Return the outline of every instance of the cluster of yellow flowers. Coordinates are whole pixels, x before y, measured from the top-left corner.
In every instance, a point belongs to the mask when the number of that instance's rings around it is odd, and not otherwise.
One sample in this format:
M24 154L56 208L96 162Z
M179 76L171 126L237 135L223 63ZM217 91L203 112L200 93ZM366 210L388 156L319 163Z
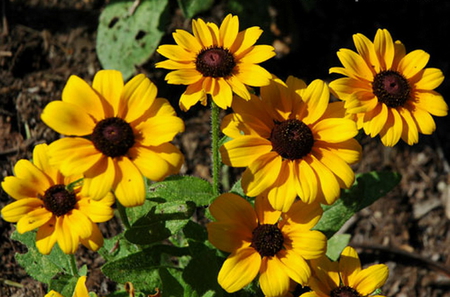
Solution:
M183 84L188 86L180 99L180 109L187 110L198 102L206 106L209 96L221 109L232 108L233 112L223 119L221 129L231 139L220 148L223 164L235 167L245 167L241 183L246 196L255 197L254 206L242 197L229 193L222 194L210 205L210 212L217 221L207 224L209 241L220 250L230 253L218 276L218 282L228 292L238 291L248 284L259 274L260 287L266 296L287 296L294 282L314 290L301 296L367 296L384 284L388 275L387 266L382 264L363 269L354 248L348 247L343 251L339 262L330 262L325 255L327 238L320 232L312 229L323 214L320 204L332 204L339 198L340 190L351 186L356 178L350 165L361 159L361 146L354 138L361 128L372 137L379 135L384 145L393 146L401 139L410 145L418 142L418 133L431 134L436 128L432 116L446 116L448 108L441 95L433 91L443 80L442 71L425 67L430 56L420 49L407 54L402 43L393 41L387 30L378 30L373 43L360 33L353 36L357 52L342 48L337 54L344 67L331 68L330 72L345 75L328 85L319 79L308 84L291 76L285 82L271 74L258 64L275 56L274 48L268 45L254 45L263 32L258 26L239 31L239 18L228 14L220 26L199 19L192 22L193 34L178 29L173 35L176 45L161 45L157 51L169 59L158 63L156 67L171 69L165 79L171 84ZM1 210L4 220L17 223L18 232L23 233L38 228L36 244L41 253L49 254L56 241L64 253L73 254L80 243L95 251L102 247L103 237L95 223L108 221L113 215L112 205L115 200L127 208L144 204L146 187L144 177L154 181L162 180L169 175L178 173L184 161L182 153L169 141L184 130L184 124L166 99L157 98L157 87L141 73L125 84L119 71L102 70L95 75L92 86L77 76L70 77L62 93L62 100L49 103L42 113L42 121L64 137L48 145L42 143L34 148L33 161L21 160L14 167L15 176L6 177L2 184L3 189L16 200ZM257 96L249 86L261 88ZM331 94L340 99L330 103Z

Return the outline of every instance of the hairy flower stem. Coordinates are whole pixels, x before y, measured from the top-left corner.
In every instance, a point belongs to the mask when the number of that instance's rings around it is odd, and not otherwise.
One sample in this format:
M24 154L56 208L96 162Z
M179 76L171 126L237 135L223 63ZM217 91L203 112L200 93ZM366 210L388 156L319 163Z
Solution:
M75 255L73 254L69 254L71 255L68 255L69 266L71 271L70 271L73 276L77 277L79 276L78 269L76 262Z
M220 109L212 99L211 102L211 138L212 158L212 162L213 194L217 197L219 194L220 167L219 150L219 142L220 124L219 115Z
M127 230L131 228L131 227L126 211L126 209L116 198L117 211L118 209L119 216L126 231Z

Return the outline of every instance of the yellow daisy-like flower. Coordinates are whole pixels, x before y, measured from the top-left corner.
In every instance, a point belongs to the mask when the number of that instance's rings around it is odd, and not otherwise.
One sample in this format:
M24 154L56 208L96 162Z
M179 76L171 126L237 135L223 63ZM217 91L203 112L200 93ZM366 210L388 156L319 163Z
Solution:
M385 146L394 146L400 138L410 145L418 143L419 133L430 134L437 128L431 115L438 116L447 116L448 107L441 95L433 90L441 84L444 78L442 72L435 68L424 68L429 61L429 54L421 50L416 50L407 54L404 45L399 41L393 42L391 35L386 29L378 29L373 44L368 38L361 34L355 34L353 38L357 52L347 49L341 49L337 54L344 67L335 67L330 69L330 73L337 73L347 76L336 80L330 83L330 87L340 99L344 100L348 114L354 115L359 129L363 128L365 133L373 137L379 134L382 142Z
M326 236L320 232L311 230L322 216L322 208L317 204L306 204L298 200L287 213L282 213L273 209L267 199L261 195L255 199L255 207L238 195L227 193L218 197L210 206L210 212L217 221L207 224L209 241L220 250L231 253L225 261L218 275L218 283L228 292L236 292L248 284L259 274L259 284L265 296L282 296L288 292L291 279L300 284L305 284L311 275L311 271L307 261L321 257L326 249Z
M356 125L352 120L344 118L345 112L342 102L329 103L329 89L323 81L315 80L308 86L301 80L289 76L286 83L275 77L270 85L261 88L260 98L253 96L251 101L235 100L232 106L235 113L226 116L222 123L222 133L234 139L225 143L220 149L222 160L225 164L235 167L247 167L243 174L241 183L246 195L253 197L265 192L274 209L285 211L289 210L297 195L307 204L317 200L322 203L331 204L339 197L340 189L350 187L354 181L354 173L349 165L359 160L361 152L360 144L353 138L357 133Z
M224 110L230 106L233 98L233 92L246 100L250 100L250 94L245 85L260 87L268 84L271 77L269 72L257 64L267 60L275 55L274 48L268 45L254 45L262 33L261 29L255 26L239 32L239 17L228 14L219 27L213 23L206 23L201 19L192 21L193 35L183 30L176 30L173 37L177 45L161 45L156 51L169 59L158 63L156 67L175 70L167 74L166 79L170 84L178 84L189 85L180 100L180 109L187 110L199 101L205 106L207 101L207 94L211 95L213 101Z
M74 293L73 293L72 297L89 297L89 294L86 285L85 286L86 280L86 276L82 276L78 278L77 283L75 287ZM57 292L53 290L52 290L43 297L64 297L64 296Z
M41 254L49 254L56 242L65 254L73 254L77 250L79 243L94 251L98 250L103 244L103 237L96 223L108 221L114 214L111 206L114 202L114 198L111 193L107 193L101 200L95 201L81 194L79 182L83 176L66 176L49 164L48 155L48 147L45 143L36 146L33 152L33 163L27 160L19 160L14 167L15 176L7 176L1 184L5 192L17 201L5 206L1 211L2 217L9 222L17 222L17 231L21 234L38 228L36 238L36 245Z
M325 256L311 261L311 266L313 270L313 275L310 279L308 285L313 291L301 295L301 297L359 297L363 296L382 297L386 297L381 295L370 295L383 286L388 277L389 271L387 266L383 264L377 264L361 270L361 264L357 253L352 247L348 246L343 251L338 262L332 262Z
M46 106L41 116L42 120L50 127L61 134L79 137L65 137L50 144L49 152L52 163L59 164L61 172L66 175L84 174L83 194L98 200L112 190L122 205L129 207L143 204L145 199L145 184L142 175L152 180L162 180L168 175L178 173L184 160L182 153L170 142L177 133L184 131L184 124L166 99L156 97L157 87L141 73L124 85L121 73L114 70L102 70L95 75L92 87L76 75L70 77L62 93L62 101L53 101Z

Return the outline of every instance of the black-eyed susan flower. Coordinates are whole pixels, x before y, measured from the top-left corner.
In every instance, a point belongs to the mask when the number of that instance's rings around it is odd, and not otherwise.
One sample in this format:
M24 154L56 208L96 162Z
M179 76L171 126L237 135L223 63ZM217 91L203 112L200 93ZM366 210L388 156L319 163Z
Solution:
M80 183L82 175L66 176L48 163L48 146L40 143L33 151L33 162L24 159L17 162L14 167L15 176L7 176L1 184L4 191L17 201L4 207L1 211L3 219L9 222L17 222L17 230L20 234L37 229L36 245L41 254L49 254L56 242L65 254L74 254L80 243L92 250L97 251L103 244L103 237L96 223L108 221L114 214L111 206L114 202L114 198L111 193L106 193L102 199L95 201L81 194Z
M302 81L290 76L286 83L275 77L270 85L261 88L260 98L254 95L250 101L234 100L232 106L234 113L226 116L222 123L222 133L234 139L225 143L220 149L222 160L225 164L235 167L247 167L243 174L241 183L246 195L253 197L266 192L271 205L278 210L287 211L298 195L306 204L317 200L322 203L331 204L339 197L340 189L350 187L354 181L354 173L349 164L359 161L361 150L359 143L353 138L357 133L356 125L352 120L344 118L345 111L342 102L329 103L329 89L323 81L315 80L308 86Z
M189 85L180 98L180 106L182 110L187 110L199 101L205 106L207 102L207 94L211 95L212 99L220 108L224 109L231 106L233 92L246 100L250 100L250 94L245 85L260 87L268 84L271 77L270 73L258 64L267 60L275 55L274 48L268 45L254 45L262 33L261 29L255 26L239 32L239 18L230 14L225 17L220 27L213 23L205 23L202 19L192 20L193 35L183 30L177 30L172 34L177 45L161 45L156 51L169 59L158 63L156 67L174 70L167 74L166 79L170 84L178 84Z
M86 276L82 276L78 278L73 295L71 296L74 297L89 297L89 293L86 286ZM61 294L53 290L49 291L44 297L64 297Z
M242 197L228 192L218 197L210 206L210 212L217 221L207 224L209 241L220 250L231 253L221 267L218 277L219 284L228 292L238 291L248 284L259 274L259 284L265 296L283 296L289 290L291 279L300 284L305 284L312 273L306 260L319 258L326 251L326 237L321 232L311 230L320 218L322 214L322 208L317 204L306 204L299 200L293 204L292 208L286 213L282 213L273 209L266 198L262 196L256 198L254 207Z
M376 264L364 269L361 268L361 264L357 253L353 248L348 246L343 251L338 262L332 262L325 256L311 261L311 266L313 270L313 275L310 279L308 285L313 291L301 295L301 297L360 297L362 296L385 297L381 295L370 295L384 285L388 277L389 271L387 266L383 264Z
M386 29L378 29L373 42L361 34L355 34L353 38L357 52L347 49L341 49L337 54L343 66L331 68L330 73L337 73L347 76L336 80L330 83L330 87L340 99L344 100L347 112L355 117L359 129L363 128L366 134L372 137L379 135L383 144L387 146L394 146L400 138L410 145L418 143L419 133L430 134L436 129L435 123L431 115L438 116L447 116L448 107L441 95L434 90L442 83L444 77L441 71L435 68L424 68L429 61L429 54L421 50L416 50L406 54L405 46L399 41L393 42L391 35Z
M184 160L181 152L170 142L177 133L184 131L184 124L166 99L156 97L157 87L141 73L124 85L121 73L114 70L102 70L95 75L92 86L77 76L70 77L62 93L62 100L50 102L43 111L41 118L46 124L59 133L72 137L61 138L51 144L49 148L50 161L59 165L62 173L66 175L84 174L83 194L98 200L112 190L122 205L129 207L143 204L145 199L145 186L143 176L156 181L160 180L171 174L177 174Z

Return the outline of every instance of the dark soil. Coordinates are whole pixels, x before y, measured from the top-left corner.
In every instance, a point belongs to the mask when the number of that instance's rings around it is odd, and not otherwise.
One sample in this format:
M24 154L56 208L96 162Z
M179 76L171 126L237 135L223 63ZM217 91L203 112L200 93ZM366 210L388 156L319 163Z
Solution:
M394 148L384 148L378 139L363 138L364 153L362 161L354 167L356 171L387 170L399 172L403 176L400 185L385 197L353 217L344 228L343 232L352 234L351 244L359 249L363 264L386 263L390 269L390 276L383 291L386 296L407 297L427 297L450 296L450 168L450 118L436 118L437 130L432 136L421 136L419 144L410 147L401 142ZM3 0L1 4L0 51L0 168L2 177L12 174L12 169L17 160L30 157L35 144L54 141L59 136L40 121L40 113L48 102L59 99L67 78L73 73L89 81L101 67L96 55L95 44L98 17L106 3L102 0ZM387 28L395 38L406 44L407 50L422 49L432 54L428 67L436 67L448 74L450 45L447 41L450 30L450 2L426 0L394 1L316 1L285 1L274 1L271 10L271 32L264 32L275 38L274 45L280 55L265 64L266 68L284 79L289 73L309 82L316 78L329 79L328 68L340 65L335 53L340 47L353 48L351 35L360 32L372 39L378 27ZM179 136L175 141L186 156L186 163L181 172L209 179L209 110L197 105L190 112L178 114L186 121L186 132ZM14 253L25 251L20 243L8 239L15 226L0 219L0 296L45 296L46 287L30 278L14 259ZM88 288L103 296L115 289L114 285L102 276L99 269L103 262L93 253L81 248L76 255L79 262L89 264L90 270ZM157 83L161 96L170 99L176 109L179 95L185 87L168 87L163 80L165 72L154 68L154 62L161 58L155 55L137 69ZM173 22L163 42L171 42L170 34L174 28L187 24L176 10L176 1L172 1ZM116 219L101 226L106 238L120 232L120 225ZM217 1L213 9L203 14L222 18L226 1ZM0 208L13 201L0 190ZM450 99L448 80L437 90ZM233 177L239 175L240 170L232 170Z

